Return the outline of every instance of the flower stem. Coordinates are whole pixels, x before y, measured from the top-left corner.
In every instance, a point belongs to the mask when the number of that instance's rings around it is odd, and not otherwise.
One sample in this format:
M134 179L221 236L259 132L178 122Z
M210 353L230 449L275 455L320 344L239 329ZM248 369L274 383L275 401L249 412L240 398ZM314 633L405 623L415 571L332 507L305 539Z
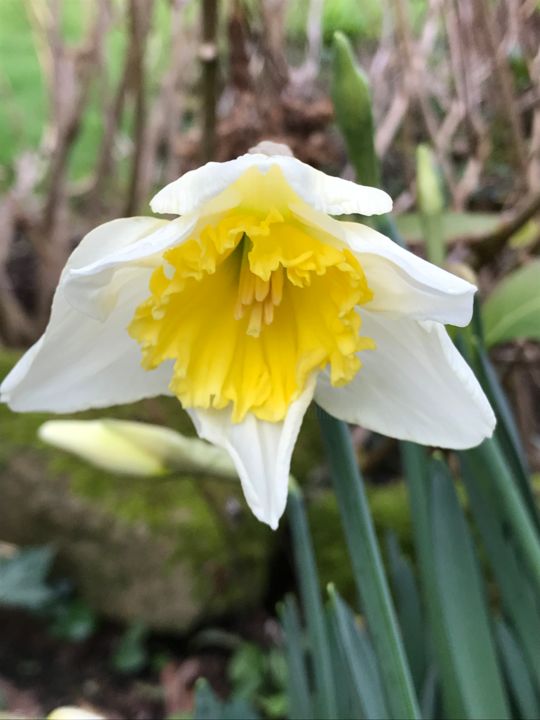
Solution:
M420 713L391 598L361 476L358 468L349 432L345 423L330 416L319 407L318 415L350 555L357 589L361 599L373 643L379 662L384 685L392 716L402 718L420 718Z

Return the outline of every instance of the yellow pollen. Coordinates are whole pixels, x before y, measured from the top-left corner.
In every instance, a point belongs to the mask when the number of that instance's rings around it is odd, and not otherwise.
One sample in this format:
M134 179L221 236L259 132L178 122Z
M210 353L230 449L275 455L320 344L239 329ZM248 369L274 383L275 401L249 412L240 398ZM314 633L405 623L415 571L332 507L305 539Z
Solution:
M373 340L360 335L361 318L357 308L372 298L361 265L351 252L331 237L325 242L311 233L310 228L286 213L271 209L266 213L237 210L223 216L217 223L205 227L184 243L165 252L162 263L152 274L148 299L137 308L128 330L141 346L143 368L151 370L168 360L174 361L170 387L185 407L231 409L233 422L240 422L249 411L260 419L276 422L284 418L290 405L301 393L312 373L328 368L332 384L339 385L349 382L360 369L359 351L374 348Z

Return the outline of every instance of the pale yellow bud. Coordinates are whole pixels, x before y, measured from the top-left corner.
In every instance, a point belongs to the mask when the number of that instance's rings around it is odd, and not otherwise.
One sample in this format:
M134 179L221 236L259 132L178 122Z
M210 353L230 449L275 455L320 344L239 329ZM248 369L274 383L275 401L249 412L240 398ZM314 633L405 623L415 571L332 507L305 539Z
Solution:
M237 477L233 464L226 451L195 438L187 438L168 428L143 423L108 419L93 420L68 420L48 421L39 428L39 438L56 447L73 453L96 466L112 473L142 476L155 476L175 471L192 474L205 474L231 478Z
M61 707L54 710L48 715L47 720L105 720L105 717L95 712L76 707L64 706L66 707Z

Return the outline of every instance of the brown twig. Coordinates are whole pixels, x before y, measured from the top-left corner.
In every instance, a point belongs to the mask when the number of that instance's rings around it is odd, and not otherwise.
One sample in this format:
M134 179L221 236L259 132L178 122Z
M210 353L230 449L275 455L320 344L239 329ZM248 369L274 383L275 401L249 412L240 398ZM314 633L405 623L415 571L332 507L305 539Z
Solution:
M130 83L132 92L134 96L134 118L135 124L133 161L125 213L129 216L136 213L141 202L141 186L143 158L147 129L146 84L144 61L146 44L150 28L153 11L154 0L130 0L129 24L130 30Z
M201 44L199 48L199 57L202 67L202 126L201 157L203 161L209 161L215 157L216 149L216 121L218 56L216 39L218 18L218 0L202 0L201 33Z

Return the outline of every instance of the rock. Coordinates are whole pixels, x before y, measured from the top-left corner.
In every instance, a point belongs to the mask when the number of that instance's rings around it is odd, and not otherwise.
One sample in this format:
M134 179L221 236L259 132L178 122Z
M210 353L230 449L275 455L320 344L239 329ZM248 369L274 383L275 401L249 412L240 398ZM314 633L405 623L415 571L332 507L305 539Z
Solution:
M269 560L276 536L250 514L244 502L239 483L210 478L170 477L148 479L111 476L47 446L37 440L37 429L50 415L13 413L2 405L0 409L0 540L24 545L48 543L57 549L57 571L73 580L78 592L90 606L108 617L127 622L138 620L155 629L181 630L214 616L256 605L265 593ZM110 410L77 414L78 419L107 416L162 424L193 435L191 423L175 399L160 398ZM6 374L18 356L4 351L0 356L0 379Z

